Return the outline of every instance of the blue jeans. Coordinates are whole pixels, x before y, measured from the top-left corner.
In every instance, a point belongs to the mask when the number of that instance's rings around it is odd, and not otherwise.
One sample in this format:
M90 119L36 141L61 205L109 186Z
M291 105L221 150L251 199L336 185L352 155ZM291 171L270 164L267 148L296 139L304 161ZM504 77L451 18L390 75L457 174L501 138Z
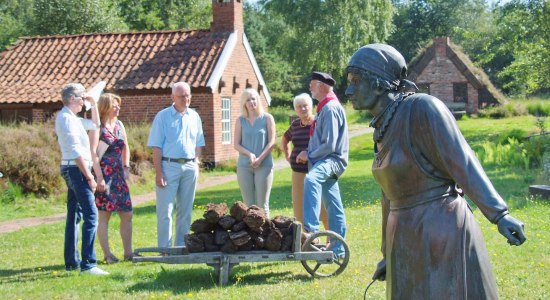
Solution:
M77 166L61 166L60 172L66 183L68 188L67 197L67 212L65 232L64 253L65 266L66 270L73 270L79 268L83 271L93 268L97 265L94 243L95 239L98 220L98 213L95 204L95 198L86 179L80 171ZM82 232L82 244L81 246L82 258L81 260L77 249L78 241L79 223L83 219Z
M304 227L307 232L314 232L319 231L320 223L321 200L327 209L329 229L340 235L345 239L346 233L346 222L344 209L341 199L337 177L333 170L331 160L317 161L309 171L304 180ZM344 254L344 249L341 243L331 239L331 249L336 255L340 255Z

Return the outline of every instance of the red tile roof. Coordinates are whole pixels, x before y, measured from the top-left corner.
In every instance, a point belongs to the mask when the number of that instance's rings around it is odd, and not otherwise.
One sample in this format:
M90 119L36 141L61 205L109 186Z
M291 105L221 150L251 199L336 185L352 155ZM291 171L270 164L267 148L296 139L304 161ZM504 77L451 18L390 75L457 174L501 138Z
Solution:
M106 89L118 91L129 90L145 90L167 88L173 83L179 81L186 81L193 87L205 86L231 33L212 33L208 30L196 30L190 31L178 30L173 31L138 32L122 33L92 34L23 38L7 50L0 54L0 103L43 103L60 101L60 91L63 85L70 82L80 82L87 88L104 79L107 83Z

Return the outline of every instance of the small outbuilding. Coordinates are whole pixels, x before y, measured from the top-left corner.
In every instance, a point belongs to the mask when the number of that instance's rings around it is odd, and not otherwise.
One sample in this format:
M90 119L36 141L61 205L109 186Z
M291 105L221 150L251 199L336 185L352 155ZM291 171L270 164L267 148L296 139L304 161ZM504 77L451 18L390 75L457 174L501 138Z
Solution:
M102 80L107 82L105 91L119 94L122 98L121 120L128 122L151 122L157 112L171 104L171 84L183 80L192 86L192 97L191 107L199 113L203 122L206 144L203 154L203 161L212 165L234 158L237 154L232 145L234 123L240 114L240 95L245 88L257 89L265 106L270 104L271 98L244 31L243 18L243 0L212 0L213 21L210 29L90 34L22 38L14 45L0 54L0 122L22 121L31 122L42 122L52 117L62 106L60 91L63 85L70 82L79 82L88 88Z
M469 114L476 114L480 108L501 104L507 101L504 95L492 84L484 71L474 65L458 46L452 43L448 37L440 37L435 38L412 59L409 64L409 74L408 78L416 83L421 91L432 95L444 101L451 110L457 112L465 112Z

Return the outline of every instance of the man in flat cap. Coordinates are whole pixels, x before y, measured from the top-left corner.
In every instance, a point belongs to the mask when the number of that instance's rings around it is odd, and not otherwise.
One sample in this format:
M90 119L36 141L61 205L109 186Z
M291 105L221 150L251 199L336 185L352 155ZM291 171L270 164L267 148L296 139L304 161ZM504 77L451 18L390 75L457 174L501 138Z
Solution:
M310 133L310 138L307 151L302 151L297 158L298 163L308 163L309 170L304 181L304 228L307 233L319 231L319 219L322 201L327 210L328 216L329 228L344 238L346 234L346 220L338 183L338 179L344 172L348 163L349 144L348 139L348 130L345 112L333 90L335 80L328 74L320 72L312 72L310 86L311 96L319 101L315 119L311 126ZM339 257L344 257L345 251L341 243L336 240L331 240L326 250L331 250Z

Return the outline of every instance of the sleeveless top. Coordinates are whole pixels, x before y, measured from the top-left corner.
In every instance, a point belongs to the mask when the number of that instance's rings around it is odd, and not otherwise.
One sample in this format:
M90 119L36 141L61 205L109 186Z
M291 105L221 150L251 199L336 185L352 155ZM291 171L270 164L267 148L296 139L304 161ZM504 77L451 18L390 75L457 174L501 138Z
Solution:
M253 153L258 157L261 154L268 143L267 113L265 113L257 117L253 125L250 124L244 116L239 117L239 121L241 125L241 146ZM250 167L250 161L249 157L239 153L238 163L237 167ZM273 160L271 151L266 158L261 163L260 167L273 167Z

